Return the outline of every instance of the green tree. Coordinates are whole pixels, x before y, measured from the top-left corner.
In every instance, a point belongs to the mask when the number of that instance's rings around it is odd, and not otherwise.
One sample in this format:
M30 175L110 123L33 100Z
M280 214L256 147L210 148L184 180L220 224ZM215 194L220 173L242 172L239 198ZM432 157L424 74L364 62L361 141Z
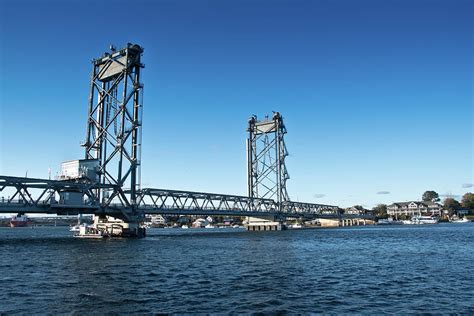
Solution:
M443 207L444 209L449 211L451 214L455 211L461 208L461 204L456 200L452 198L447 198L444 200Z
M386 218L388 217L387 212L387 205L383 204L378 204L377 206L372 209L374 215L378 218Z
M422 200L426 202L435 202L440 200L439 197L438 193L434 191L425 191L423 195L422 196Z
M461 203L463 208L470 209L470 210L474 209L474 193L469 192L465 194L464 194L462 198Z

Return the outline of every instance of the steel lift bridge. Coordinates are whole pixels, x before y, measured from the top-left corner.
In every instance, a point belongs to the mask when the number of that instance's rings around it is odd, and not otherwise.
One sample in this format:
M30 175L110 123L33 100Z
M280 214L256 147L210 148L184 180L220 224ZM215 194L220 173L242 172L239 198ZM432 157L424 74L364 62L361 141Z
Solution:
M249 216L249 229L281 229L281 220L290 217L320 218L340 218L336 206L290 201L286 188L286 181L290 179L284 162L288 154L284 140L286 130L282 116L278 113L261 121L254 116L249 120L247 147L248 169L248 196L244 196L147 188L140 188L140 164L143 98L143 85L140 80L141 71L144 66L141 62L143 48L138 45L129 43L125 48L118 50L114 49L93 61L88 107L86 140L82 145L85 150L84 159L63 162L59 177L55 180L0 176L0 195L5 195L0 200L0 213L41 213L65 215L80 214L94 214L96 227L105 227L111 234L125 236L143 236L145 231L139 227L145 214L212 215ZM5 199L6 192L12 193Z

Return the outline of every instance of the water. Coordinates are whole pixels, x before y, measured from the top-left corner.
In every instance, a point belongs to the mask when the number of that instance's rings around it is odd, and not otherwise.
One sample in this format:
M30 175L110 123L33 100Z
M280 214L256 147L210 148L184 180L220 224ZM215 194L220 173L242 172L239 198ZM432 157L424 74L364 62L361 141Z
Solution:
M194 230L170 229L151 229L146 239L80 240L72 238L66 228L26 228L20 229L0 228L0 314L63 313L72 314L109 313L139 313L144 314L164 312L183 313L247 313L252 312L275 313L315 312L336 313L474 313L474 283L473 276L474 248L474 223L464 224L442 224L429 226L363 227L272 232L250 232L234 229Z

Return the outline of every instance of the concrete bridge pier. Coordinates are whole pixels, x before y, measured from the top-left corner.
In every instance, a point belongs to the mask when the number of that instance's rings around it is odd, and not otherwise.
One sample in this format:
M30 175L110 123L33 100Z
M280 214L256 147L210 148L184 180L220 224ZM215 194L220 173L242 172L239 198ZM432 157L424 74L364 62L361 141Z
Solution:
M282 230L286 228L283 223L279 220L274 217L276 216L266 216L264 217L247 217L247 224L245 225L247 230L250 231L278 231Z
M357 218L349 219L343 219L345 218L341 219L340 223L342 227L349 226L363 226L367 225L367 223L366 219Z
M341 219L341 225L342 227L349 226L353 226L354 224L353 220L351 219L343 219L345 218Z

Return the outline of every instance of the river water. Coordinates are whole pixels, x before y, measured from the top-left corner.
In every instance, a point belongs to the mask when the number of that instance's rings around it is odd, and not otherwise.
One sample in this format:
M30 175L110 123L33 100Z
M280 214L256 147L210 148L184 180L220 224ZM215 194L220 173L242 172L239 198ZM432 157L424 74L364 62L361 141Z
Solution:
M140 314L161 313L354 313L474 313L474 223L387 227L375 226L325 229L292 230L277 232L248 232L237 229L188 230L176 229L150 229L146 239L74 240L66 227L42 228L0 228L0 314L45 314L136 313Z

